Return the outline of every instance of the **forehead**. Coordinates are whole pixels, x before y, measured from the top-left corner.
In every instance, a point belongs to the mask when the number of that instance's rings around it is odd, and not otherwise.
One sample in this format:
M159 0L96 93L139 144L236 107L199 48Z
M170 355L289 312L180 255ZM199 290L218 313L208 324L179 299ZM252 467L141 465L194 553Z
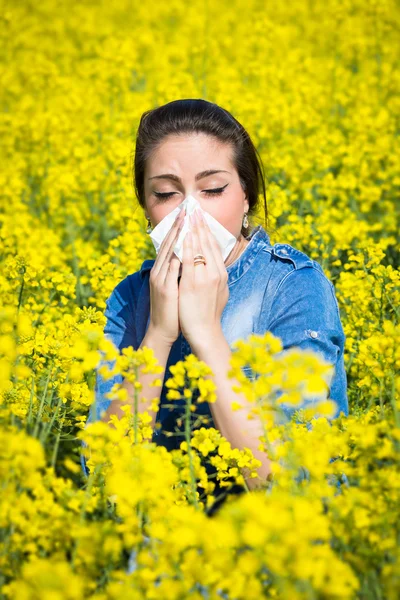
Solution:
M203 169L212 168L218 168L225 169L232 168L232 148L230 144L222 142L213 136L201 132L197 133L170 135L163 139L148 159L146 166L146 170L150 176L160 169L169 169L168 172L178 171L182 169L198 172Z

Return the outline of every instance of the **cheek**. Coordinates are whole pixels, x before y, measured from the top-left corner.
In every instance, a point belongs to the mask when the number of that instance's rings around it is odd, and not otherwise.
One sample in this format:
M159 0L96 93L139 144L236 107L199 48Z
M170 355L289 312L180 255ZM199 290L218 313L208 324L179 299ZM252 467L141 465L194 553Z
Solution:
M218 210L210 211L212 210L206 211L215 219L226 229L232 233L233 235L237 235L238 225L239 223L239 232L240 230L242 217L243 219L244 210L242 206L236 199L232 198L229 202Z
M152 210L152 211L150 215L151 220L154 224L154 226L157 226L173 209L168 210L166 207L157 207Z
M151 212L148 213L154 226L156 226L166 217L171 213L178 207L180 203L173 203L168 200L165 204L161 204L153 206Z

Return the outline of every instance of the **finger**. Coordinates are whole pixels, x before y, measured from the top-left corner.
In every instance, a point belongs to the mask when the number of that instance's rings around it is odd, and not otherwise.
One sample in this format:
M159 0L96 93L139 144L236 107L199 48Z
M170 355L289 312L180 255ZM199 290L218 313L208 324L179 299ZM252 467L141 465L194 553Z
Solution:
M199 237L199 231L196 213L198 211L194 211L191 216L191 224L193 237L192 238L193 254L194 276L194 281L200 282L204 282L207 277L207 268L208 262L207 253L204 249ZM205 258L207 264L201 263L194 263L195 258L198 254L202 254Z
M180 284L181 289L184 287L193 287L194 283L193 245L192 239L192 235L190 231L188 231L184 239L183 244L182 269L182 274Z
M176 234L177 231L182 228L184 222L185 208L184 208L179 211L169 231L162 242L157 256L157 260L158 258L162 259L168 252L172 244L175 240Z
M206 257L208 271L211 273L216 272L223 276L223 271L218 263L218 257L215 256L215 251L211 243L211 238L213 234L207 235L208 226L206 222L201 220L201 215L197 216L198 222L196 226L198 244L201 249L202 250L198 250ZM223 264L221 252L219 250L221 259L219 262ZM195 257L197 252L194 252Z
M181 263L179 259L176 255L173 255L169 263L169 267L165 277L164 283L165 285L173 283L175 284L178 278L179 272L180 267Z
M154 264L152 270L157 277L159 273L164 281L169 268L170 257L172 256L174 247L182 229L184 222L185 207L178 214L177 218L175 220L173 225L168 233L165 237L162 243Z
M227 272L222 253L221 249L206 220L203 221L202 229L206 234L209 241L211 250L212 250L215 261L221 276L225 276Z

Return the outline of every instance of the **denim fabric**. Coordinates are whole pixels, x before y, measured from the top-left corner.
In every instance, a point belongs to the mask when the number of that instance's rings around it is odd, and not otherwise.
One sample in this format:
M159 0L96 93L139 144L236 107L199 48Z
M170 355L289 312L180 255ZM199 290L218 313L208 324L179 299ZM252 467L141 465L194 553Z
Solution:
M348 416L347 381L343 357L345 338L334 288L319 263L311 259L307 255L288 244L278 243L271 245L269 236L262 226L257 226L248 237L249 243L236 261L227 267L229 291L229 299L222 314L221 323L224 335L230 346L238 339L246 339L251 333L263 335L268 331L282 339L283 350L293 347L314 350L335 367L328 397L337 402L337 410L333 418L342 412ZM117 285L107 300L105 313L106 319L105 334L120 350L128 346L139 347L146 333L150 319L150 300L149 275L155 259L144 260L140 270L128 276ZM155 431L152 441L170 448L178 448L183 438L183 425L178 428L176 420L183 413L184 401L174 401L174 410L161 406L167 402L165 382L170 376L169 367L191 353L191 348L181 333L171 348L165 372L157 421L161 423L161 431ZM104 380L97 374L95 393L97 398L91 407L87 423L99 419L101 412L107 409L111 402L104 397L116 382L121 382L121 376L116 376L110 380ZM202 414L205 421L200 426L215 427L208 403L201 403L196 414ZM284 403L282 407L288 420L298 408ZM253 378L250 368L244 367L244 372L248 377ZM165 436L165 431L182 433L169 437ZM80 456L83 470L87 474L84 457ZM311 405L314 400L308 400L306 404Z

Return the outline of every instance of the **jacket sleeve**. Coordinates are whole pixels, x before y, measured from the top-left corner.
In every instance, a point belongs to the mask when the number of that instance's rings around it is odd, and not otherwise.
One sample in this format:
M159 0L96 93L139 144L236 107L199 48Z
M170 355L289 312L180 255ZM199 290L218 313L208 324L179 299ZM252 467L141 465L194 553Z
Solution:
M131 346L135 349L138 347L135 326L136 300L133 291L132 282L128 276L116 286L106 301L106 308L104 312L106 319L104 330L105 337L114 343L120 352L123 348ZM104 379L99 373L98 368L105 365L111 370L115 364L115 361L108 361L101 359L96 370L95 397L94 401L91 406L85 428L88 424L100 419L103 412L107 409L112 401L104 396L110 391L115 383L122 383L122 376L118 374L109 379ZM88 477L88 472L84 456L81 453L81 463L84 474ZM83 441L81 445L86 446Z
M278 285L272 299L264 298L261 316L263 329L282 339L283 350L295 347L320 353L322 357L334 367L334 372L329 385L329 391L326 397L335 401L337 405L336 413L330 418L336 418L342 411L347 417L348 413L347 382L343 356L344 352L345 336L340 318L339 308L333 285L326 276L315 267L304 267L288 272ZM285 415L289 420L296 410L314 405L321 398L308 398L299 407L285 402L280 405ZM278 390L278 396L282 395Z

